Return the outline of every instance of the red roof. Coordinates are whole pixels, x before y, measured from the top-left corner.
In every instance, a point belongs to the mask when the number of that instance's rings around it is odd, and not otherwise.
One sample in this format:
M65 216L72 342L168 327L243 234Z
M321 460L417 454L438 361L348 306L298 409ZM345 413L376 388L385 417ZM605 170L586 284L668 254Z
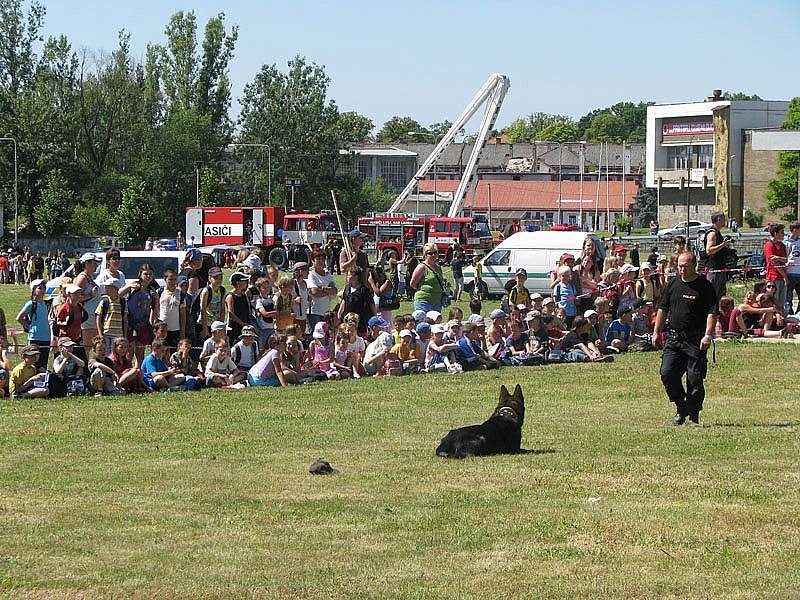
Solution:
M559 182L548 180L521 181L507 180L479 180L473 205L472 194L468 195L465 208L483 211L488 210L488 192L491 185L492 210L554 210L558 208L559 192ZM602 211L607 207L607 196L610 210L621 211L623 202L623 188L622 181L599 181L599 199L598 197L598 181L583 181L582 202L580 181L563 180L561 184L561 210L577 210L581 207L594 209L596 201ZM638 181L625 181L625 190L626 210L630 210L639 188ZM436 192L453 192L458 188L459 180L436 180ZM420 192L432 193L434 189L434 180L420 180L419 185Z

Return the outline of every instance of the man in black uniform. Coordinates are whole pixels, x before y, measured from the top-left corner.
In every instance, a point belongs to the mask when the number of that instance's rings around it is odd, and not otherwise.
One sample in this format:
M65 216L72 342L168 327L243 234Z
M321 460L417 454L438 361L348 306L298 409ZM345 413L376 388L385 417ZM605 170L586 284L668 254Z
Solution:
M668 318L668 337L663 351L660 375L670 401L676 404L677 413L673 420L673 425L682 425L688 417L690 424L699 425L699 414L703 407L705 392L703 382L707 372L707 350L711 343L716 321L716 307L717 300L712 283L697 274L697 260L690 251L679 254L677 267L679 276L672 279L664 291L657 312L653 336L653 345L657 348L660 342L660 335ZM686 388L681 384L684 373L686 374Z
M726 294L726 289L727 273L723 272L714 272L725 268L725 249L729 248L733 243L730 238L725 239L720 230L725 220L724 214L720 212L715 212L711 217L712 229L708 230L704 238L704 252L700 254L705 257L701 266L709 271L706 276L709 282L711 282L718 299Z

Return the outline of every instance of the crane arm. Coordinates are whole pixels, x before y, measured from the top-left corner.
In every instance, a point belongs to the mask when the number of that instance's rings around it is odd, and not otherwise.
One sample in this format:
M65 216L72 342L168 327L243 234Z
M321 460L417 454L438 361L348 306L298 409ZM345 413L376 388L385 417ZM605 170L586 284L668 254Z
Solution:
M493 74L489 78L425 160L406 187L402 190L389 209L389 212L399 212L401 206L414 189L418 180L424 178L444 151L454 140L456 136L465 126L485 102L489 101L476 140L465 171L450 210L450 217L454 214L453 207L457 207L456 214L460 212L463 207L467 187L472 180L480 152L485 144L486 137L494 124L501 105L510 85L510 79L504 74Z

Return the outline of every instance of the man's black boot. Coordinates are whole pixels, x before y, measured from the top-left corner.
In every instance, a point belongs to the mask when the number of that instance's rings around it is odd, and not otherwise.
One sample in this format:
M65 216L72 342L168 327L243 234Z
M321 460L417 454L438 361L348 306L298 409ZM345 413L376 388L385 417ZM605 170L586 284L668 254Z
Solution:
M685 424L686 416L684 415L679 414L681 413L677 413L672 420L672 424L677 426Z

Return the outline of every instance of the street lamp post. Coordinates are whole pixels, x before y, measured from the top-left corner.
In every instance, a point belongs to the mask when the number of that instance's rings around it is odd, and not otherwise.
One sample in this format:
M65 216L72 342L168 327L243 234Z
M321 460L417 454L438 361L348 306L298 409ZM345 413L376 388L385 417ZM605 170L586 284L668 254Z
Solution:
M269 144L255 143L231 143L226 147L230 148L241 147L251 147L266 148L268 151L268 202L271 207L271 147Z
M0 141L8 141L13 142L14 154L14 186L15 208L15 221L14 240L15 246L18 246L18 232L19 228L18 217L18 164L17 143L15 138L7 137L1 137Z
M199 207L200 203L199 189L200 187L200 169L202 165L202 161L196 160L194 163L196 175L196 206Z

